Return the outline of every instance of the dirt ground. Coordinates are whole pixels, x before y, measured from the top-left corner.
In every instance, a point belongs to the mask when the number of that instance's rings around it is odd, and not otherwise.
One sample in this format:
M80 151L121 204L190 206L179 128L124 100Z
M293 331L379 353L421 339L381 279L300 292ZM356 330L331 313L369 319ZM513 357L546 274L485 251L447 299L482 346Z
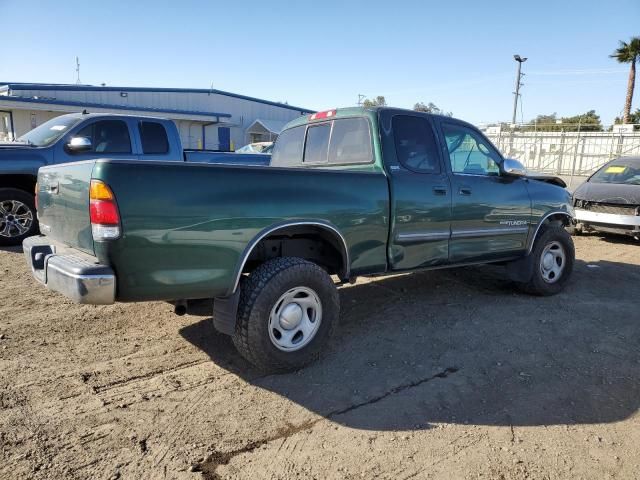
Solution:
M473 479L640 478L640 245L631 240L592 236L576 238L577 260L574 276L566 291L552 298L534 298L515 292L497 267L468 268L363 280L340 289L343 310L341 327L322 361L296 374L265 376L255 371L235 352L229 338L216 333L206 317L176 316L166 303L124 304L100 307L75 305L35 284L18 249L0 250L0 477L4 479L199 479L233 478L270 479L468 478Z

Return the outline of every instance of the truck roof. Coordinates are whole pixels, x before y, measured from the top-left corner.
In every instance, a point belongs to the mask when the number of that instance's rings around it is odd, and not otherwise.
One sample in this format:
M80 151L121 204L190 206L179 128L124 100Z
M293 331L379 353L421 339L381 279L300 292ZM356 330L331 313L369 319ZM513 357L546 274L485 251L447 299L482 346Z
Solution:
M382 106L375 106L373 107L348 107L332 109L318 112L311 114L298 117L285 125L283 131L293 127L303 125L317 121L327 120L333 118L361 116L376 117L380 111L394 111L400 113L409 113L414 114L419 113L426 116L437 118L452 119L459 123L474 127L467 122L456 118L424 112L418 112L414 110L394 107ZM332 111L336 112L329 117L325 117L314 120L311 119L312 116Z
M153 116L147 115L140 115L122 114L105 112L101 113L89 113L78 112L61 115L67 117L72 117L85 119L101 117L126 118L140 118L158 120L164 120L168 121L168 119L164 117Z

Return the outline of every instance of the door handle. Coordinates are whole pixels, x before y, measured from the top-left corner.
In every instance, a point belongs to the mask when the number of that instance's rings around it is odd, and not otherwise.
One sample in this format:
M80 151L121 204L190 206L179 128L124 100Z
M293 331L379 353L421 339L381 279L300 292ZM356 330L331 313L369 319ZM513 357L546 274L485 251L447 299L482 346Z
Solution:
M447 194L447 188L444 186L433 186L432 190L434 194L435 195L439 195L443 196Z
M472 192L471 187L467 186L460 186L459 189L458 193L461 195L471 195Z

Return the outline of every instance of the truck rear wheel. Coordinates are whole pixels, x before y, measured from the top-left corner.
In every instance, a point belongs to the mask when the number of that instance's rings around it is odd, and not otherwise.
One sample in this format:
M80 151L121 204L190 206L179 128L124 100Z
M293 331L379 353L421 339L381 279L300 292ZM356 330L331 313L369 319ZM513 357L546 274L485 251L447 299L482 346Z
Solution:
M543 296L553 295L560 292L565 286L571 275L575 259L575 249L571 236L562 226L550 225L543 230L536 240L532 251L533 271L531 279L526 283L521 285L524 291L531 294Z
M330 276L320 266L300 258L284 257L267 261L250 274L242 286L233 341L237 349L248 361L261 370L269 372L284 372L298 369L318 359L338 323L340 307L337 289Z
M0 246L20 245L24 239L37 233L38 229L34 197L28 193L22 190L11 188L0 188Z

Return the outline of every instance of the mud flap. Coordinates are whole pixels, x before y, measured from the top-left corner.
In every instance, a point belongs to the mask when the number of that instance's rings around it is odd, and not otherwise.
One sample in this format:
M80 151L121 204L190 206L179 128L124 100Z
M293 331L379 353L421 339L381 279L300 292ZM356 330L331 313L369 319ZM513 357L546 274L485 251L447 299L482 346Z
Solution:
M512 281L520 283L525 283L530 281L533 275L533 271L534 265L533 256L531 254L511 262L506 265L506 270L508 278Z
M213 306L213 321L214 327L218 332L229 335L233 335L235 331L235 327L236 323L238 306L240 297L240 290L239 287L231 297L219 297L214 299Z

